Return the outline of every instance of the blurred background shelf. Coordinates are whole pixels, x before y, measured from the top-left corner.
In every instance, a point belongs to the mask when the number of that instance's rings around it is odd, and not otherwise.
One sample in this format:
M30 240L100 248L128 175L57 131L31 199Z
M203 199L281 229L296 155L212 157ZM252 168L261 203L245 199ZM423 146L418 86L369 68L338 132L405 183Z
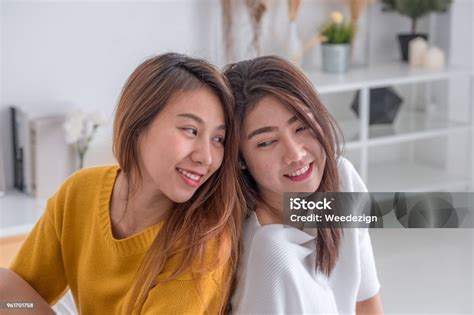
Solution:
M369 126L369 138L366 143L370 146L373 146L427 138L453 133L468 132L472 130L472 126L469 123L450 120L440 116L429 115L419 112L407 110L401 110L393 124L381 124ZM355 120L348 120L338 121L339 126L344 136L345 144L347 149L354 149L362 146L362 142L359 141L360 137L360 123Z
M390 62L372 65L366 68L352 69L346 74L340 75L329 74L316 70L306 71L322 100L336 120L344 137L345 145L344 155L352 161L371 191L433 191L437 190L474 191L474 161L473 94L474 82L472 69L452 66L437 71L412 68L407 64L396 62ZM402 100L402 104L397 115L392 123L384 124L369 124L371 89L389 87L399 94ZM358 96L358 116L351 110L351 105Z
M369 191L378 192L390 192L394 191L415 192L444 191L455 190L466 190L470 183L469 177L463 178L456 174L451 174L442 168L419 163L412 163L408 161L400 161L398 162L386 163L382 165L376 165L370 166L368 171L369 175L368 187Z
M347 146L352 145L352 146L359 142L360 138L360 124L358 120L354 118L355 119L348 120L350 119L342 120L338 120L338 125L340 128L344 136L344 141Z
M468 123L449 120L447 118L439 116L425 114L420 112L405 110L401 110L393 124L381 125L373 125L369 127L369 139L368 144L373 145L396 142L420 139L444 135L449 133L470 131L472 126Z
M307 74L317 89L320 94L336 93L367 88L376 88L394 85L409 84L424 82L430 82L449 79L458 76L472 76L472 70L465 67L450 66L442 70L429 70L417 68L413 68L406 64L397 61L395 62L382 63L371 65L366 68L356 68L344 75L336 74L331 74L316 70L307 71Z

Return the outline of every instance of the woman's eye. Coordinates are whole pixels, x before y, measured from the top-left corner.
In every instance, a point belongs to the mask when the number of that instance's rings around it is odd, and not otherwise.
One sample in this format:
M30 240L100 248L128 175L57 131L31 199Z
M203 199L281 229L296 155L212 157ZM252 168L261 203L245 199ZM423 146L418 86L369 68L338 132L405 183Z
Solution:
M308 129L308 126L304 125L301 126L296 129L296 133L303 131Z
M267 147L274 143L276 141L274 140L266 140L268 141L264 141L257 144L257 148L258 147L262 148Z
M212 140L218 143L223 144L224 144L225 140L225 137L223 136L216 136L218 137L214 137Z
M197 135L197 129L193 128L185 127L187 128L179 128L182 130L187 133L194 135Z

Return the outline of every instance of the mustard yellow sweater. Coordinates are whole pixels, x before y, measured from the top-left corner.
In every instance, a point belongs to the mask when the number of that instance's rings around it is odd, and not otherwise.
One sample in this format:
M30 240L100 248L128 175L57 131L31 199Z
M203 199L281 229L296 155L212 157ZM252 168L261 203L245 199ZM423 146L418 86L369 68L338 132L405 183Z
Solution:
M10 267L15 272L28 282L48 303L54 304L70 286L78 311L82 314L122 314L122 303L132 283L141 261L162 224L155 225L138 234L117 241L112 235L109 206L111 194L119 168L115 165L81 170L69 178L54 196L49 199L44 213L26 240ZM223 298L221 294L227 273L222 271L228 268L223 268L196 278L186 274L173 281L158 285L151 290L142 310L143 314L217 314ZM173 270L178 261L171 259L165 267L165 272Z

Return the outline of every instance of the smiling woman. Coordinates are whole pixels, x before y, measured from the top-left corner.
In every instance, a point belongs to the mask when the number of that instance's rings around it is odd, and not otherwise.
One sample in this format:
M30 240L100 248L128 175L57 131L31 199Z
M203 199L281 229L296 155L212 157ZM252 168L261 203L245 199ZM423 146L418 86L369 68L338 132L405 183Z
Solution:
M120 165L84 169L71 176L48 202L45 212L28 237L11 267L0 271L0 301L34 301L38 307L32 311L46 313L69 286L79 312L86 314L216 314L225 312L238 256L238 244L244 215L242 195L236 181L237 142L235 138L233 99L230 91L219 71L205 61L171 53L151 58L139 66L131 75L123 89L117 108L114 124L114 153Z
M243 140L241 145L242 155L247 164L248 170L259 185L259 193L261 198L269 201L273 198L278 198L285 192L315 191L321 182L326 162L326 154L320 142L314 137L315 133L303 122L299 119L280 101L274 96L270 95L262 98L248 114L244 120L242 131L243 135ZM283 159L284 166L279 162ZM314 117L309 112L308 117Z
M232 298L232 305L236 314L377 314L384 313L378 296L379 284L376 273L368 230L342 229L334 227L303 230L283 225L283 193L288 192L307 192L367 191L364 184L349 161L341 157L336 124L318 97L312 85L302 72L285 60L274 56L265 56L228 65L224 73L230 82L236 102L236 114L240 137L241 183L246 196L247 207L251 214L245 223L242 260L235 293Z
M148 129L139 140L139 149L142 165L142 173L144 180L148 180L170 199L176 202L183 202L189 200L198 186L209 178L221 165L224 153L225 126L224 119L224 113L218 97L208 88L203 87L195 90L177 93L151 124ZM169 168L169 165L175 165L175 168ZM159 155L159 163L156 162Z

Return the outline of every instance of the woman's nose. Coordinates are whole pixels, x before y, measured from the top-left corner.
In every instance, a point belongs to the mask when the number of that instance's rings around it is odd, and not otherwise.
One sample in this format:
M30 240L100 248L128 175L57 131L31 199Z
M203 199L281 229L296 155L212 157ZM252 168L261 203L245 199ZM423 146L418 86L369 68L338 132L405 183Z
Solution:
M192 154L191 155L191 159L196 163L202 165L209 165L212 163L213 157L212 159L211 145L210 141L202 140L204 141L196 141L194 149Z
M306 151L304 148L303 144L292 137L289 137L283 141L284 143L284 156L283 156L285 164L289 165L295 162L301 161L306 155Z

